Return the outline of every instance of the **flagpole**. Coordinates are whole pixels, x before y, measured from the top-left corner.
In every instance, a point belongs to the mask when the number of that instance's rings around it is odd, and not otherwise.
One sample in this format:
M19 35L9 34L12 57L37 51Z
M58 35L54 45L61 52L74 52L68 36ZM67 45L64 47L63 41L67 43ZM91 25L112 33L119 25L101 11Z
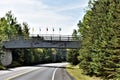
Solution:
M60 29L59 31L59 36L60 34Z
M33 34L33 26L32 28L32 36Z
M54 27L53 29L53 37L54 35Z
M41 29L40 27L39 30L40 33L39 33L41 36Z
M59 29L59 36L60 34L60 27Z
M61 28L59 28L59 40L61 40L61 35L60 34Z
M46 36L47 34L47 27L46 29Z
M54 27L52 28L53 34L51 36L51 41L53 39L54 35Z
M46 29L46 36L47 34L47 27Z
M60 34L61 28L59 28L59 36Z

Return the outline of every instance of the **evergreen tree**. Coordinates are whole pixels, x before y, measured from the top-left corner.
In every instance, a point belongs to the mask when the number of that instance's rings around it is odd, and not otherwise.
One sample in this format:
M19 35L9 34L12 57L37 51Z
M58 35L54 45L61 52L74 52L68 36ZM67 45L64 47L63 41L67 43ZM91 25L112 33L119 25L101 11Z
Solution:
M79 54L78 50L74 49L70 49L67 53L67 61L71 63L73 65L77 65L79 62L77 56L78 58Z
M77 65L79 63L78 58L79 53L77 49L70 49L69 51L68 49L67 56L67 61L74 65ZM74 29L72 34L73 40L78 40L79 38L77 34L78 34L77 30Z
M120 40L119 33L120 35L120 25L119 21L120 17L119 11L120 13L120 1L118 0L91 0L89 3L89 10L87 10L87 11L82 22L81 21L78 23L79 29L78 31L82 34L83 37L82 46L80 50L80 54L79 58L80 62L80 67L83 68L86 74L95 75L100 76L101 75L105 77L106 78L119 78L120 76Z
M24 36L28 37L29 35L29 28L28 24L24 22L23 25L23 32Z

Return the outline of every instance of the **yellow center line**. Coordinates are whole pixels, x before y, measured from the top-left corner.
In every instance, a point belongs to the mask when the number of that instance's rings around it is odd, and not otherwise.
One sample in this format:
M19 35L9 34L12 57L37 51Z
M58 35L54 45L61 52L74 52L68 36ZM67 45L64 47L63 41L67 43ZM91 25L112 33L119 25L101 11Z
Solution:
M7 78L4 80L10 80L17 77L25 74L33 71L39 69L37 68L38 69L34 69L27 71L21 72L17 74Z

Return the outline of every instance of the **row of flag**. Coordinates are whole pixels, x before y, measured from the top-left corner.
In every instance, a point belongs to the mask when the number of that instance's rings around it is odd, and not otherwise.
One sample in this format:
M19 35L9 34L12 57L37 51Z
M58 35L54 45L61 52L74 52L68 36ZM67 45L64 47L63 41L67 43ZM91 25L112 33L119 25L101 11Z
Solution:
M34 31L34 26L32 29L33 33ZM59 28L59 32L60 31L63 29ZM52 28L53 32L55 31L54 27L53 30ZM41 28L39 28L39 31L41 31ZM48 28L46 28L46 31L48 31Z

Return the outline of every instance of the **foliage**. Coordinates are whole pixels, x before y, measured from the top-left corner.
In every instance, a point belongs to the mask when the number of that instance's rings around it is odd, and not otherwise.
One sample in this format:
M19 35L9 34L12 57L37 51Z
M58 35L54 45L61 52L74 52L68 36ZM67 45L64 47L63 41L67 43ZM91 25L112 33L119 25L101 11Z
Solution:
M78 32L82 34L83 38L82 42L82 46L79 52L80 54L79 53L80 68L82 68L86 74L100 76L102 76L107 79L112 78L120 78L120 41L120 36L119 38L120 32L120 25L119 21L120 17L120 1L118 0L91 0L89 3L89 10L87 10L85 15L83 21L80 21L78 24L79 27Z
M23 22L23 27L22 25L23 29L22 31L24 36L28 37L29 35L29 27L27 23Z
M56 55L56 61L59 62L66 61L66 57L67 51L66 49L57 49L56 52L57 52Z
M78 51L80 50L74 49L70 49L69 51L68 49L67 56L67 61L74 65L77 65L79 62L77 57L79 56L79 52ZM79 38L77 34L78 34L77 30L74 29L72 34L73 40L78 40Z
M74 49L72 49L68 51L67 56L67 61L74 65L77 65L79 63L78 58L77 58L79 54L78 50Z
M76 66L68 64L66 68L67 72L76 80L103 80L99 78L94 76L92 77L88 75L83 74L83 70L78 68L80 67L77 65Z
M52 62L53 60L52 61L53 57L52 50L50 49L43 49L43 54L42 61L45 62Z
M53 55L52 49L41 49L37 48L39 49L11 49L13 58L13 61L11 65L7 66L8 67L13 67L25 65L31 65L40 63L44 63L53 62L54 60L53 61L54 57L53 59L54 53ZM29 32L29 25L25 22L24 22L21 24L20 25L17 21L17 18L15 17L14 16L10 10L4 17L0 18L0 51L1 53L3 49L2 46L2 41L13 38L13 37L18 36L25 36L25 38L28 38L30 33ZM5 69L4 68L1 64L0 67L1 69ZM58 56L62 56L64 55L58 54L56 55ZM40 39L43 39L43 37L40 37ZM56 53L60 53L58 52L60 51L56 52ZM56 61L60 61L62 60L58 60ZM34 38L36 37L31 37ZM1 54L3 54L2 52Z
M4 66L0 65L0 70L5 70L6 68Z
M18 61L13 61L11 65L7 66L7 68L13 67L17 67L22 66Z

